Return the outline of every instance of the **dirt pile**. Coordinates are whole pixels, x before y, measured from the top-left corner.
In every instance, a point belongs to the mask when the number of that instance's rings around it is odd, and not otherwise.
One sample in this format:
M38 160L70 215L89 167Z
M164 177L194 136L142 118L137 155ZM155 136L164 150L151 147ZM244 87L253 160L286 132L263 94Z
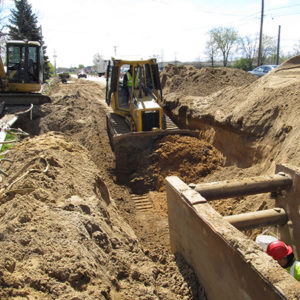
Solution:
M9 186L1 197L0 215L1 249L1 297L12 298L18 296L34 296L40 299L72 299L76 296L98 299L107 297L115 289L117 294L136 294L139 298L139 292L130 290L130 280L138 281L141 274L138 270L143 268L145 260L137 257L144 256L132 231L117 214L105 185L98 173L97 169L90 159L87 150L77 144L68 142L60 135L50 133L36 138L25 141L14 148L8 157L14 160L13 164L6 163L8 173L12 175L6 179ZM143 273L144 278L149 277L149 286L151 286L152 274L155 270L147 268L150 273ZM137 259L136 269L129 270L130 260L133 264ZM127 292L119 291L126 286ZM140 288L145 291L144 285Z
M168 238L166 214L157 211L166 212L165 198L159 193L154 195L154 213L144 217L146 225L137 220L135 207L127 189L116 184L113 163L114 159L109 143L105 126L105 116L107 109L103 96L104 87L96 83L77 80L64 84L56 83L51 92L52 103L44 105L42 109L42 118L26 124L27 131L40 135L25 140L14 148L6 157L14 162L3 162L0 167L10 175L1 184L0 221L0 273L1 299L33 298L38 299L196 299L205 299L204 293L193 272L184 262L181 257L175 257L168 252Z
M300 92L298 87L300 78L299 56L284 63L278 68L263 77L253 80L253 76L246 74L240 85L233 86L225 84L218 75L217 81L222 82L221 86L216 83L216 88L209 86L204 78L188 90L184 87L179 88L176 93L172 92L169 87L175 85L169 82L164 88L164 107L171 112L173 119L183 126L193 129L199 129L202 137L213 145L224 155L226 167L198 180L207 182L253 176L268 174L274 174L275 164L284 163L299 166L300 153L298 145L295 141L299 140L300 130L298 119L300 108ZM212 203L220 213L231 214L259 210L272 207L275 202L268 197L251 196L247 198L229 199ZM175 72L173 66L165 76L171 79ZM234 70L229 70L238 74L244 71ZM188 75L182 79L183 83L188 80ZM208 92L201 92L201 87ZM198 94L193 93L198 89ZM207 77L210 78L209 71Z
M195 137L175 135L170 135L165 137L164 137L153 145L153 148L145 150L141 155L139 167L136 173L131 175L130 185L133 191L140 193L143 192L142 187L146 190L164 191L165 187L165 177L172 175L177 176L188 184L197 181L201 178L206 176L214 171L223 165L223 157L221 153L208 143Z
M174 95L169 94L165 95L165 106L171 107L172 111L177 118L184 120L186 125L195 128L205 129L205 123L220 128L226 128L233 132L240 134L248 139L250 149L243 155L245 160L250 156L251 164L261 163L266 164L264 170L274 167L274 163L285 163L298 164L299 158L299 153L295 140L298 140L300 132L299 127L298 116L300 109L299 99L300 95L298 84L300 77L299 64L293 64L292 68L289 61L284 64L267 75L240 87L233 88L229 87L223 89L204 97L200 95L196 97L181 97L177 96L177 101L174 102ZM223 144L219 137L218 143ZM272 160L272 164L266 162ZM236 149L241 149L238 145ZM210 137L210 141L214 140ZM223 152L223 149L218 148Z
M221 68L202 68L199 70L192 66L176 66L169 64L164 69L161 74L161 83L164 94L176 93L180 95L199 96L205 96L222 89L227 86L237 87L256 80L256 76L239 69Z

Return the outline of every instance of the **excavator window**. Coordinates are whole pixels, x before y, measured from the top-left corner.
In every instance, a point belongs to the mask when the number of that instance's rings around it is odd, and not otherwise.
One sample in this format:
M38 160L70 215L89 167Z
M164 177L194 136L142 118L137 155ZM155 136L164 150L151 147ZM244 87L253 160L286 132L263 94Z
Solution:
M146 81L146 86L150 89L152 90L153 89L153 85L152 81L151 72L150 66L149 64L145 64Z
M153 77L154 85L155 89L160 90L161 90L160 80L159 73L158 64L153 64L152 66L151 64L152 74L153 72Z
M39 74L38 67L38 55L37 48L35 47L28 47L28 76L29 81L33 81L34 82L38 81Z
M40 54L39 51L39 47L25 44L9 44L7 47L7 74L9 82L22 83L32 83L30 82L39 83L40 81L39 66L40 66L39 62L39 58Z

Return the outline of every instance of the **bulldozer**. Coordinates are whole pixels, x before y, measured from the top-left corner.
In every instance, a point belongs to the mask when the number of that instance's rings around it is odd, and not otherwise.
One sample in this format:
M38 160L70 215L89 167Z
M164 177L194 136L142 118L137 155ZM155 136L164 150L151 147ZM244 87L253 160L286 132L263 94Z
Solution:
M43 75L44 65L42 48L39 42L35 41L22 41L12 40L6 42L6 53L5 64L4 64L1 56L0 61L0 102L6 105L20 105L41 104L51 102L49 97L40 93L43 81Z
M115 154L115 158L116 168L119 173L133 171L137 164L136 159L136 154L150 147L154 143L166 135L175 134L194 136L198 137L199 133L191 130L178 128L176 124L164 113L163 109L160 105L162 98L162 91L158 64L155 58L151 58L146 60L124 60L112 58L107 67L106 78L106 104L111 107L112 112L109 112L106 116L108 134L112 148ZM128 84L128 77L130 77L130 84Z

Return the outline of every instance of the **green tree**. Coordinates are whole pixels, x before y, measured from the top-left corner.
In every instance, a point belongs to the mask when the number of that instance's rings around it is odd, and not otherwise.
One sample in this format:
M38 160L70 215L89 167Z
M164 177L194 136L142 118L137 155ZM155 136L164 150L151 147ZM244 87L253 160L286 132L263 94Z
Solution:
M239 60L235 61L233 65L232 66L233 68L237 68L245 70L243 71L248 71L253 69L252 64L252 59L244 58L240 58Z
M49 74L50 72L51 76L54 76L55 72L55 69L53 65L49 62L48 61L49 70Z
M228 59L229 55L232 49L232 48L237 41L238 39L238 35L237 31L232 28L218 27L217 28L213 28L209 33L211 41L216 44L218 51L219 49L222 54L223 58L223 65L227 67Z
M43 38L41 27L38 26L38 22L37 17L32 11L32 7L27 0L14 0L15 8L11 10L11 16L9 20L10 24L8 27L9 31L8 35L10 39L17 40L25 40L36 41L40 42L40 43L43 48L44 62L44 79L48 79L50 76L48 56L46 54L46 47L44 43Z
M16 40L20 40L41 41L40 27L39 29L38 24L37 18L33 12L32 13L32 8L30 4L25 0L15 0L15 9L11 9L11 17L9 20L12 25L8 25L9 31L9 38Z

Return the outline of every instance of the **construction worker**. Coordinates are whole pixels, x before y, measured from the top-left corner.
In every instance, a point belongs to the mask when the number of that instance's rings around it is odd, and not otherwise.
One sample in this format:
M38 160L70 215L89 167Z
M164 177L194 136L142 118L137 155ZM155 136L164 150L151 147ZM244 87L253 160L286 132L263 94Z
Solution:
M130 66L130 67L126 73L124 77L124 85L126 85L128 94L128 100L130 101L132 97L132 83L133 85L132 78L132 66Z
M270 243L267 248L266 252L275 260L280 264L280 266L287 270L296 280L300 281L300 262L296 260L294 256L292 247L288 245L281 241L277 240Z

